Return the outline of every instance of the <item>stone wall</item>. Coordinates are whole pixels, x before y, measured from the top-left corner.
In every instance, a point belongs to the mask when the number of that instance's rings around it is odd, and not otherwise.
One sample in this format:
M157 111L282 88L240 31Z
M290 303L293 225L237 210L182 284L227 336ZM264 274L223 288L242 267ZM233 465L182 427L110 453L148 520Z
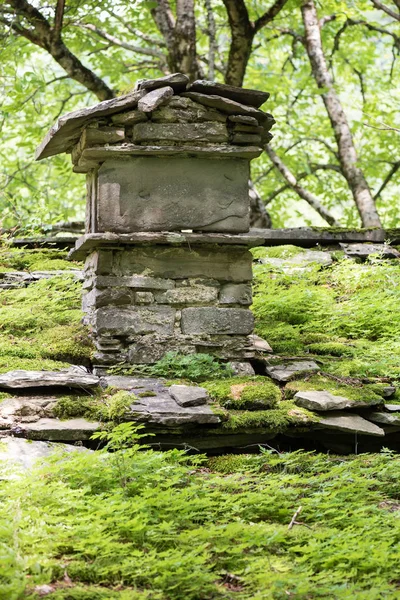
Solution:
M190 248L163 245L94 250L86 259L83 304L86 323L92 327L97 348L94 364L106 366L123 362L134 363L154 363L170 350L185 353L206 352L225 359L241 360L253 357L253 350L248 338L253 329L253 316L248 307L251 303L252 255L244 246L225 246L209 245Z

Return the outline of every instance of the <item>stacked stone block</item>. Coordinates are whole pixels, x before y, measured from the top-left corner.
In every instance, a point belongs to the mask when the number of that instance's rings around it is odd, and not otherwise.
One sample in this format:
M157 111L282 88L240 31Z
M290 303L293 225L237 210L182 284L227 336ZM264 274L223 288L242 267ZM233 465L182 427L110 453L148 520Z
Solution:
M243 360L254 355L248 337L253 331L253 316L248 307L251 303L251 255L243 235L249 231L249 196L248 185L250 160L261 153L262 147L271 137L272 116L258 108L269 97L266 93L201 81L190 84L186 75L175 74L156 80L140 81L132 93L62 117L45 139L37 153L38 159L64 151L70 152L75 171L87 173L87 204L86 235L79 241L74 255L87 251L83 303L86 323L91 327L97 348L96 363L105 366L121 363L154 363L170 350L182 353L207 352L224 359ZM143 240L146 231L151 237Z

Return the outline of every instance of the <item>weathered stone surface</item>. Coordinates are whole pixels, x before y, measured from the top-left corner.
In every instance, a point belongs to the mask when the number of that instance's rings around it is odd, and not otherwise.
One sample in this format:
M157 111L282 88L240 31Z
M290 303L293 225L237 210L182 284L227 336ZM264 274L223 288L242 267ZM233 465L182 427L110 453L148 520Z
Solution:
M208 399L208 393L206 389L201 387L194 386L180 385L173 385L169 388L169 392L172 398L176 401L179 406L185 407L194 406L198 406L206 404Z
M198 103L221 111L230 115L243 115L255 117L259 123L263 123L266 121L273 121L271 127L274 121L272 116L257 109L235 101L215 95L210 95L194 92L186 92L181 95L189 98Z
M221 289L219 299L220 304L235 304L250 305L252 302L252 289L250 284L225 284Z
M165 335L173 335L175 316L175 310L167 306L163 306L113 307L109 307L99 308L96 313L95 321L97 334L127 335L132 334L143 334L155 332Z
M270 94L262 91L237 87L205 80L197 80L187 86L187 90L193 92L198 92L204 94L221 96L238 102L247 105L253 106L257 108L263 104L269 98Z
M46 458L55 452L82 452L90 452L92 451L80 446L74 446L66 444L58 444L36 441L30 441L19 438L11 437L7 436L0 439L0 464L4 464L12 466L14 464L20 465L24 469L31 469L39 459Z
M174 92L172 88L168 86L166 87L158 88L151 91L141 98L138 102L138 109L145 113L149 113L156 109L160 106L164 104L173 96Z
M155 246L156 247L134 247L128 252L124 251L116 252L120 274L146 273L146 276L161 277L168 279L175 280L190 278L210 278L225 282L250 282L252 278L252 256L248 250L237 247L222 247L214 250L204 247L188 248Z
M106 161L98 171L98 181L97 230L102 231L128 232L137 231L169 231L187 229L208 231L245 232L249 227L248 172L248 161L237 160L210 161L206 159L175 158L169 159L147 158L134 158L121 162L114 160ZM182 186L182 173L186 175Z
M356 403L344 397L334 395L326 391L305 391L297 392L294 397L294 402L299 406L314 411L320 411L339 410L354 407Z
M383 258L400 258L400 252L396 248L392 247L387 244L379 244L357 243L352 244L340 243L341 248L345 251L346 256L354 258L367 258L372 254L376 254Z
M186 87L189 82L189 78L185 75L181 73L176 73L168 75L156 79L152 79L142 80L138 81L136 85L139 90L144 90L148 91L153 90L167 86L171 87L176 93L178 93L186 89Z
M10 423L16 421L23 420L27 417L34 417L36 421L41 417L52 416L51 409L57 400L57 397L47 396L18 396L16 397L11 397L4 400L0 403L0 416L4 425L8 422Z
M305 268L311 265L318 264L324 266L328 266L332 264L332 256L330 252L324 251L308 250L290 257L286 259L280 258L267 257L259 259L262 264L268 264L275 267L292 270L298 268Z
M99 288L120 287L124 287L136 289L161 290L170 290L175 287L174 281L168 279L164 279L160 277L150 277L138 275L133 276L99 276L94 280L95 285Z
M259 336L253 333L250 337L250 341L252 345L253 348L258 352L272 352L273 350L269 343L265 340Z
M116 125L120 125L125 126L133 125L142 122L146 122L148 119L147 115L143 112L137 109L135 110L117 114L112 116L112 122Z
M385 434L384 430L356 414L335 412L337 413L329 413L321 418L318 424L328 429L332 429L349 433L356 433L374 436L384 436Z
M186 308L182 310L182 320L181 325L183 334L209 334L213 335L224 334L233 334L246 335L251 334L254 326L254 318L252 312L246 309L228 308L202 307L196 308Z
M78 142L82 129L91 121L97 118L107 116L137 106L138 100L143 96L144 92L136 91L123 96L104 101L92 106L68 113L59 118L47 134L42 142L38 147L35 154L35 159L40 160L47 157L72 150L73 146Z
M224 124L216 122L192 123L149 123L140 123L135 126L133 132L133 141L136 143L150 143L159 141L182 142L197 142L228 143L228 133ZM144 101L146 97L141 100Z
M397 413L373 412L368 415L368 419L375 423L387 425L396 425L400 426L400 414Z
M138 304L150 304L154 302L154 297L153 293L149 292L136 292L135 295L135 302Z
M122 390L130 391L135 394L146 392L152 392L159 395L168 393L168 389L165 385L164 379L158 378L153 378L143 377L107 375L101 378L101 385L106 388L108 386Z
M233 371L234 375L241 377L248 376L254 376L255 372L252 366L249 362L243 362L231 361L229 364Z
M384 399L385 398L389 398L393 396L396 392L396 387L394 386L386 386L382 391Z
M241 145L257 145L261 144L262 139L260 135L256 134L247 133L243 133L239 132L240 133L234 133L231 137L231 143Z
M0 273L0 289L11 289L25 287L42 279L49 279L58 276L74 275L75 279L81 281L83 278L83 271L76 269L70 269L72 270L50 271L33 271L29 273L24 271L20 272L17 271Z
M83 369L72 368L57 372L43 371L36 371L16 370L0 375L0 388L7 389L16 389L38 387L59 387L84 388L91 388L96 387L99 383L98 378L84 371Z
M244 115L229 115L228 117L228 121L235 124L241 124L249 126L255 126L257 127L259 123L257 119L253 117Z
M283 382L289 381L291 379L295 376L299 374L310 372L315 372L320 370L317 364L313 361L293 361L293 362L281 364L266 366L266 373L272 378L278 381Z
M20 423L13 428L13 435L20 436L35 440L58 441L81 441L89 439L94 432L100 428L100 423L96 422L90 422L84 419L72 419L63 421L56 419L48 418L44 418L32 423Z
M154 123L162 122L163 123L183 123L188 122L192 123L209 122L215 121L221 123L226 123L227 117L215 109L205 107L192 101L188 98L178 98L176 97L171 100L167 106L160 107L152 113L151 118ZM176 101L184 102L188 103L185 105L175 104Z
M391 412L400 412L400 404L384 404L385 409Z
M83 148L99 144L107 144L114 143L123 142L125 137L125 131L123 128L113 127L92 127L88 126L90 127L85 128L82 134L80 143Z
M220 422L220 418L216 415L208 405L180 407L171 397L164 398L152 397L140 398L133 403L130 410L132 417L136 420L158 425L171 426L176 426L188 424L216 424Z
M218 290L216 287L200 285L196 285L194 286L189 286L181 287L162 292L156 293L156 302L164 304L198 304L215 302L218 297Z

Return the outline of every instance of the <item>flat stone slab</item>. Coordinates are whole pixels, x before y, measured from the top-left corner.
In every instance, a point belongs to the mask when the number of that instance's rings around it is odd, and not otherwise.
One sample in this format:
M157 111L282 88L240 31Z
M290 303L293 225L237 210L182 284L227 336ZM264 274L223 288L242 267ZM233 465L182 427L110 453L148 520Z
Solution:
M80 281L83 280L83 270L72 269L70 270L42 271L31 271L33 272L19 271L0 273L0 289L9 289L25 287L42 279L49 279L53 277L73 275L75 279Z
M280 382L284 382L288 381L294 377L294 376L304 374L310 372L316 372L320 370L317 364L313 361L293 361L295 362L266 366L265 372L272 378Z
M169 86L155 89L151 91L141 98L138 102L138 110L144 112L149 113L166 103L174 94L174 90Z
M169 426L176 426L188 424L216 424L220 422L219 416L213 413L212 409L208 405L194 406L181 406L169 396L167 397L156 397L140 398L131 405L130 412L131 418L139 421L143 421L151 424Z
M373 254L376 254L383 258L400 258L400 252L396 248L392 247L387 244L355 243L352 244L340 243L341 248L345 251L346 256L354 258L369 258L367 257Z
M254 325L254 317L250 310L245 309L206 307L191 308L184 308L182 311L181 324L183 334L194 334L229 335L233 334L238 335L248 335L253 331Z
M144 91L135 91L125 95L98 103L94 106L81 109L68 113L59 118L49 131L42 142L38 147L35 154L35 159L40 160L47 157L66 152L71 151L74 145L78 142L84 126L94 119L114 114L137 106L139 99L144 95Z
M243 115L255 117L259 123L264 125L267 123L270 128L276 122L271 115L258 109L233 100L216 95L211 95L195 92L186 92L181 95L187 97L196 102L212 108L214 108L230 115Z
M268 99L270 95L268 92L264 92L257 90L242 88L214 82L206 80L197 80L187 86L187 91L194 92L198 92L204 94L221 96L243 104L253 106L257 108L261 106Z
M147 391L155 393L159 395L164 395L168 393L168 388L165 384L164 380L159 378L138 377L130 376L123 376L112 375L101 377L100 381L102 386L105 387L110 386L122 390L130 391L135 394L145 393Z
M0 402L0 428L6 428L16 421L27 422L35 422L41 417L53 416L51 410L57 401L57 397L47 396L15 396L6 399Z
M36 387L58 387L81 388L93 388L99 385L99 378L95 376L80 370L74 368L57 372L45 371L35 371L17 370L8 372L4 374L0 375L0 388L7 389L38 388Z
M63 451L68 453L77 452L93 452L81 446L76 446L65 444L37 441L26 440L22 438L18 438L7 436L0 439L0 465L10 467L17 465L25 469L31 469L39 459L47 458L55 452Z
M317 264L324 266L328 266L332 264L332 257L330 252L307 250L309 251L302 252L292 257L285 259L281 258L267 257L259 259L261 263L284 269L305 268Z
M137 90L144 90L149 91L161 88L168 86L172 88L176 94L185 90L189 82L189 77L184 74L180 73L175 73L154 79L140 80L136 83Z
M121 246L133 246L137 245L146 246L150 246L160 244L174 246L191 246L220 244L225 245L235 245L249 247L255 247L261 245L264 239L253 235L251 230L249 233L238 234L216 233L203 233L163 232L141 232L125 234L118 234L109 232L101 233L90 233L82 236L76 240L75 246L70 252L68 257L72 260L82 260L95 248L102 247L117 248Z
M87 421L86 419L81 418L66 420L64 421L51 418L43 418L33 423L21 423L14 425L12 430L13 435L35 440L58 441L79 441L88 440L94 432L100 428L100 423Z
M249 338L253 348L258 352L269 352L267 353L273 352L273 350L269 343L265 340L259 336L255 334L253 334L249 336Z
M361 434L381 437L385 435L385 431L381 428L358 415L354 414L346 414L338 412L335 413L324 415L319 422L318 425L322 426L328 429L342 431L348 433L357 433Z
M171 396L181 407L198 406L206 404L209 397L206 389L201 387L194 386L180 385L173 385L169 388L169 392Z
M396 425L400 426L400 413L373 412L369 414L368 418L375 423L386 425Z
M400 412L400 404L384 404L384 408L389 411L392 412Z
M297 392L294 397L294 401L296 405L313 411L318 411L341 410L341 409L354 407L356 403L344 397L334 395L326 391L309 391L305 391Z

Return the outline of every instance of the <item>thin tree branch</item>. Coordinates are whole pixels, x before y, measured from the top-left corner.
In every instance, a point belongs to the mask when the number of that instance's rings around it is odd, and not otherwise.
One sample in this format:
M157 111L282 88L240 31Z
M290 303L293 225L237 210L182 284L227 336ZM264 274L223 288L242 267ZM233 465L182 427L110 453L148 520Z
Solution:
M371 0L372 3L374 7L385 12L387 14L393 18L398 21L400 21L400 14L399 14L395 12L378 0Z
M310 166L310 171L300 173L297 177L297 182L305 178L310 175L311 175L320 170L332 170L340 174L342 174L339 166L335 165L327 164L321 164L317 165ZM285 184L270 194L265 201L266 206L279 195L286 190L291 188L290 184ZM261 178L257 179L260 180Z
M272 6L259 18L255 21L254 25L254 29L256 33L262 28L269 23L274 20L277 15L284 7L288 0L276 0Z
M94 25L90 23L84 23L78 22L73 24L81 28L86 29L94 33L101 38L109 42L113 45L117 46L132 52L160 58L166 61L166 57L164 53L154 48L147 48L130 44L121 40L115 36L108 33L100 29Z
M271 161L287 182L291 189L292 189L316 211L329 225L337 226L341 225L339 223L328 209L322 205L316 196L301 186L294 175L274 151L268 143L265 148L265 149Z
M400 160L393 163L393 164L391 169L387 175L386 176L378 190L374 195L374 200L376 201L381 195L386 186L388 185L392 178L400 168Z
M65 0L57 0L53 32L55 39L60 39L61 35L65 6Z
M327 23L328 23L333 21L337 19L337 15L335 14L331 14L333 15L328 15L323 17L320 19L319 20L319 26L321 30Z

